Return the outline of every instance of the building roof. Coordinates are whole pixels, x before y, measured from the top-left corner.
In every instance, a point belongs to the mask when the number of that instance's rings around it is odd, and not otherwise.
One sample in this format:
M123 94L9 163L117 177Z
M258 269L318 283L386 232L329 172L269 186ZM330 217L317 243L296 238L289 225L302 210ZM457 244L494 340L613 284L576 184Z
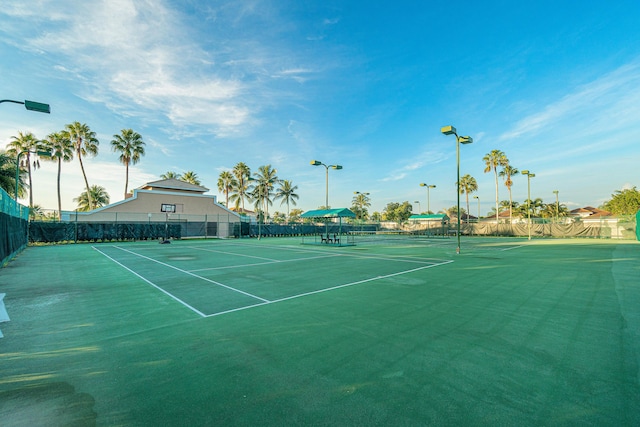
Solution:
M332 209L314 210L308 211L299 216L302 218L338 218L349 217L354 218L357 216L352 211L347 208L335 208L337 209Z
M445 214L422 214L418 215L411 215L408 220L425 220L430 221L428 220L437 221L444 221L449 220L449 217Z
M193 184L183 181L176 179L172 178L170 179L166 179L150 182L143 185L138 189L145 190L174 190L190 192L202 194L210 190L203 186Z
M586 207L574 209L570 211L570 215L578 215L584 217L592 217L594 218L599 217L612 216L612 213L608 211L596 208L590 206L586 206Z

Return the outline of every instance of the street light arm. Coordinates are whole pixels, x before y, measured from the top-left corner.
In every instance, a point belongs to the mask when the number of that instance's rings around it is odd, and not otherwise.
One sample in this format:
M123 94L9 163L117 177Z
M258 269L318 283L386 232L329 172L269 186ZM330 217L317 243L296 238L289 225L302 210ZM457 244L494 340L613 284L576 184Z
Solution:
M13 100L7 99L3 99L5 100L0 100L0 103L8 102L13 103L25 105L25 107L27 110L45 113L50 114L50 106L49 104L32 101L26 100L24 102L20 101Z

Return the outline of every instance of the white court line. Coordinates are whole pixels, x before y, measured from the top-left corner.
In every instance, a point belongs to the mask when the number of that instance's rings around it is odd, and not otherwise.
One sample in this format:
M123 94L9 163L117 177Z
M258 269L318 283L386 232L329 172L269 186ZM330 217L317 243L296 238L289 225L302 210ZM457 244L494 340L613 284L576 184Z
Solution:
M287 260L278 260L271 262L264 262L248 264L243 264L226 266L205 268L190 270L188 271L195 272L206 271L227 269L242 268L249 267L266 265L282 263L294 262L311 260L316 259L328 258L340 256L337 254L329 254L320 256L303 258Z
M421 270L448 264L454 262L452 259L438 264L433 264L395 273L370 278L318 290L295 295L257 304L246 306L211 314L204 316L207 317L212 317L239 311L264 305L276 303L312 295L352 286L360 284L410 273Z
M234 255L239 257L243 257L252 258L263 260L274 262L279 262L281 261L275 259L250 255L240 254L235 253L204 248L192 246L186 246L186 248L209 252L225 254L230 255Z
M281 249L292 250L304 253L322 253L335 256L351 257L361 259L373 259L389 261L419 263L431 263L433 262L440 263L445 261L441 259L431 258L415 258L411 256L385 256L372 254L358 253L352 253L342 252L336 253L337 248L331 249L308 249L302 250L299 248L288 246L266 245L261 248ZM256 247L249 244L237 243L229 243L237 246Z
M146 278L142 276L100 250L93 246L91 247L109 259L144 281L176 301L203 317L208 317L206 315L190 305L158 286Z
M521 245L517 246L501 249L501 251L505 251L519 248L524 247L524 245Z
M269 302L269 300L260 297L240 290L223 284L219 282L209 279L179 268L171 265L137 253L128 250L118 246L112 246L118 249L132 254L139 257L146 259L176 270L183 273L197 278L233 291L259 300L265 302Z

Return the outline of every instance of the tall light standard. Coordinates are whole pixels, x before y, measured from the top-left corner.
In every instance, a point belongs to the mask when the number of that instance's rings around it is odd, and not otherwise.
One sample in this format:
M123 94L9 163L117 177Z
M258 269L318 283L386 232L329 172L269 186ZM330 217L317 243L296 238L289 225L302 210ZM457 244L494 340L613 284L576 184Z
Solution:
M427 214L429 214L431 213L430 206L430 194L429 190L432 188L436 188L436 185L429 185L425 183L420 183L420 186L428 188L427 189Z
M0 103L8 102L13 103L19 104L23 104L27 110L50 114L50 108L49 104L41 103L27 100L23 101L19 101L13 100L5 99L0 101Z
M418 214L421 214L421 208L420 201L414 201L414 203L417 203L419 207L418 212Z
M473 139L469 136L458 136L456 128L452 126L445 126L441 128L441 132L445 135L455 135L456 139L456 151L457 173L457 179L456 183L457 187L457 215L457 246L456 253L460 254L460 184L460 144L469 144L473 142Z
M559 191L557 190L553 190L554 195L555 193L556 199L556 224L559 220Z
M536 176L535 175L535 174L530 172L529 170L524 170L520 173L527 176L528 186L528 199L527 203L528 219L528 240L531 240L531 205L530 184L530 179Z
M479 196L473 196L474 199L477 199L478 203L478 221L479 223L480 215L480 200Z
M337 170L341 170L343 167L340 165L327 165L321 162L316 160L313 160L309 163L314 166L319 166L321 165L325 167L326 171L326 198L325 209L329 209L328 194L328 174L329 168L331 168Z

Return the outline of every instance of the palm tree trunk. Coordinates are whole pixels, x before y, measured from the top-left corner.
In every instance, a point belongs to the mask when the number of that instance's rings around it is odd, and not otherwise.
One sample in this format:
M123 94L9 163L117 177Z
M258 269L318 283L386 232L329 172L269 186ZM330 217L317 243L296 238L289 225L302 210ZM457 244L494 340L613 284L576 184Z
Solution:
M81 153L78 151L78 158L80 163L81 169L85 183L86 188L89 207L89 211L93 209L93 200L92 200L90 188L88 182L83 164L82 159Z
M61 221L61 188L60 184L61 172L61 166L62 158L58 156L58 165L57 182L57 186L58 206L58 212L59 212L58 216L58 220Z
M29 207L32 208L33 206L33 193L32 188L33 188L32 184L31 165L29 152L27 152L26 160L27 166L28 175L29 183Z
M469 192L465 193L466 197L467 216L467 224L469 224L469 216L470 212L469 207Z
M499 222L499 202L498 183L498 177L497 168L494 168L495 179L496 193L496 197L495 201L496 207L496 224L500 223Z
M128 187L129 169L129 162L126 162L125 165L125 171L126 169L125 176L125 184L124 199L128 198L127 197Z

